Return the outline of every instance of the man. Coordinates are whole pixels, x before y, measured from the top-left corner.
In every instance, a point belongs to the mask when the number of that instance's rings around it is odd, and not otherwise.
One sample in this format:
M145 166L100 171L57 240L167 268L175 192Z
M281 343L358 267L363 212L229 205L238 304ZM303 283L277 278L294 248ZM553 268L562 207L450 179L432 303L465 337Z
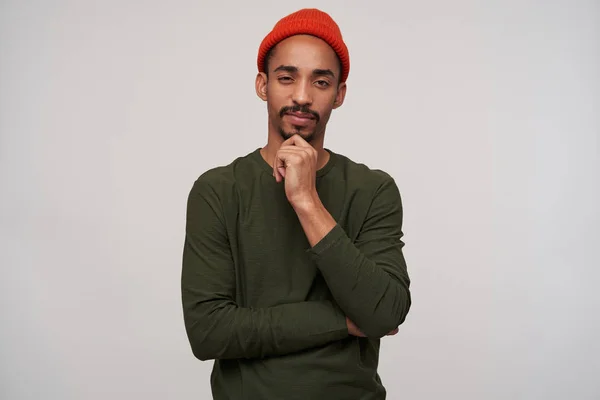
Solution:
M266 146L234 160L231 164L211 169L200 176L189 193L183 261L182 290L185 325L194 355L201 360L215 359L211 380L213 397L218 400L299 399L303 400L334 399L384 400L386 391L377 373L380 337L395 333L410 309L409 279L402 251L402 209L399 191L393 179L384 172L370 169L324 147L325 129L332 111L344 102L349 65L348 51L338 27L328 14L315 9L303 9L282 19L265 38L259 48L256 94L266 102L268 111L268 138Z

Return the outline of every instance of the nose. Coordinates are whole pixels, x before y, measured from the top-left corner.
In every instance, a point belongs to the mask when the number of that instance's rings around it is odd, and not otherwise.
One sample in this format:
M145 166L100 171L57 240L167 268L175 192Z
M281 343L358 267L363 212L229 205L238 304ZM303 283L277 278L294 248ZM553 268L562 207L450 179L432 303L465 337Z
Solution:
M294 90L292 94L292 98L293 102L301 106L308 105L312 104L312 97L310 88L311 88L309 80L299 80L294 86Z

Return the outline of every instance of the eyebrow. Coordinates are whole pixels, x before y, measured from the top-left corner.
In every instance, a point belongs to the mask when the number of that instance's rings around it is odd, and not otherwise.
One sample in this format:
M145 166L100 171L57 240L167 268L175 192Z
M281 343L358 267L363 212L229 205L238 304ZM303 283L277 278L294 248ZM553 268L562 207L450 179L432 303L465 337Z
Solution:
M328 76L335 79L335 75L333 71L329 69L316 69L312 71L312 75L315 76ZM274 69L274 72L280 71L284 71L290 73L296 73L298 72L298 68L294 66L285 65L281 65Z
M317 69L313 70L313 75L320 76L328 76L332 78L335 78L335 75L332 70L328 69Z
M293 66L291 66L281 65L274 69L274 72L281 71L292 73L298 72L298 68Z

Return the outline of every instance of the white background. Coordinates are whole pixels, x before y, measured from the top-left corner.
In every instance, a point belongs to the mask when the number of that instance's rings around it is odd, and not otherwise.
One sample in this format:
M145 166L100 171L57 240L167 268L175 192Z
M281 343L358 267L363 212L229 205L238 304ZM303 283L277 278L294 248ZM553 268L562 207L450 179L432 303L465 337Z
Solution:
M326 147L394 175L404 199L406 256L412 280L413 307L399 334L383 341L380 372L391 399L600 399L600 300L596 292L600 279L600 4L596 1L468 0L295 2L255 1L0 1L0 398L5 399L209 399L210 363L194 359L183 328L179 288L186 199L193 182L205 169L226 164L266 143L266 106L253 92L258 44L278 19L302 7L318 7L331 14L341 27L352 57L346 104L333 114L326 136Z

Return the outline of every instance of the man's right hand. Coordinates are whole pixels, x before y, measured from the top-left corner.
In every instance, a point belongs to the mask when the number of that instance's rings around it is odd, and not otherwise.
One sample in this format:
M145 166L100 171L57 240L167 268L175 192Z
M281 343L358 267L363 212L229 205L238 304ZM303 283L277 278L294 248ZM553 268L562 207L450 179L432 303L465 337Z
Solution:
M358 337L366 337L366 336L350 319L346 317L346 322L348 329L349 335L355 336ZM398 333L399 329L397 328L387 334L386 336L392 336Z

